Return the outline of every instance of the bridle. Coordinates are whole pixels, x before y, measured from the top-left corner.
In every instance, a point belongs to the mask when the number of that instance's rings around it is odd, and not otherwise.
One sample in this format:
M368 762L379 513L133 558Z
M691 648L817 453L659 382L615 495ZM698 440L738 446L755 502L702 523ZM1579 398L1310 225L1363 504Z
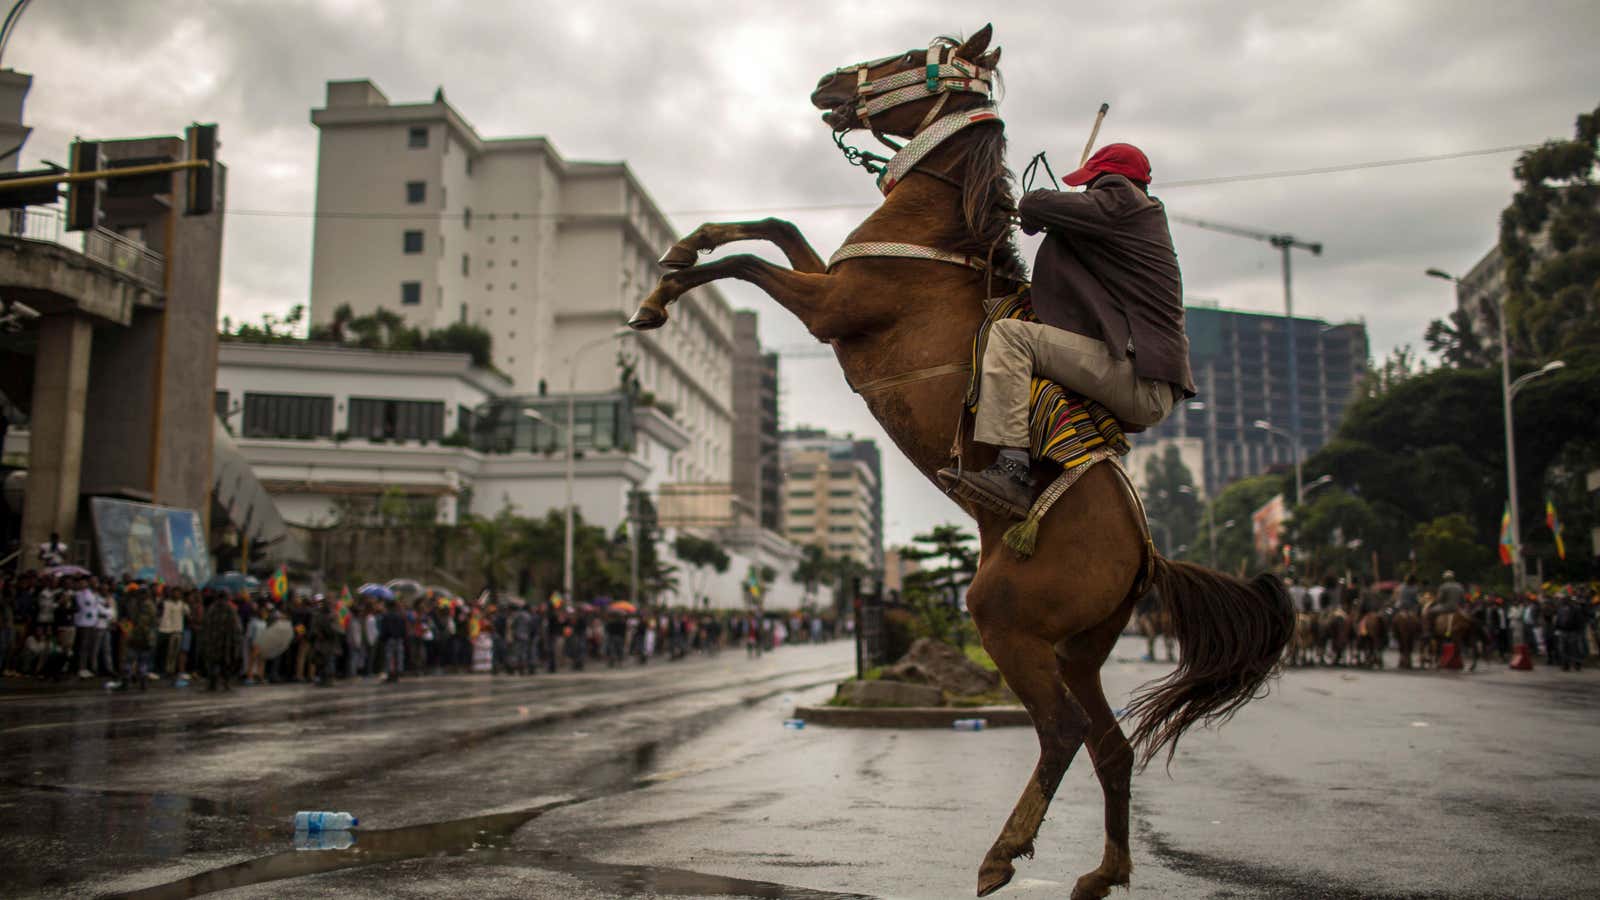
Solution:
M993 70L954 56L957 46L945 38L935 38L928 47L925 65L919 69L908 69L877 79L868 80L869 70L899 58L892 55L835 69L834 77L855 75L856 83L852 111L858 124L833 131L834 142L849 162L877 175L880 189L886 196L896 182L936 145L960 129L944 125L945 133L918 148L918 138L945 122L939 117L951 95L960 92L992 98ZM910 143L903 145L898 144L872 125L872 117L900 106L925 99L931 95L939 96L918 126ZM896 152L893 159L847 145L843 135L857 127L867 129L883 144ZM994 107L991 101L978 108L946 117L953 121L962 116L969 118L961 127L976 121L997 119Z
M953 93L972 93L987 99L992 97L993 70L954 56L957 45L938 37L929 44L925 65L919 69L908 69L877 79L868 79L869 70L899 58L889 56L836 69L835 76L857 76L852 110L859 125L838 129L832 137L849 162L875 174L878 187L885 197L935 148L967 127L982 122L1000 122L993 100L971 109L940 115ZM953 264L987 273L990 264L983 258L910 243L870 241L842 245L829 259L828 271L845 260L869 257L911 258ZM871 125L872 116L934 95L938 97L905 145L897 144ZM896 152L891 159L846 145L842 135L856 127L863 127Z

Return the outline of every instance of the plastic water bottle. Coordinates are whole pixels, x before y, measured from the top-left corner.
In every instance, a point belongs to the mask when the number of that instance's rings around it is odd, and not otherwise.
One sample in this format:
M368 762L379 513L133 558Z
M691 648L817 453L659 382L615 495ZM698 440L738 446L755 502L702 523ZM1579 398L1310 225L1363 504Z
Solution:
M806 724L805 719L793 718L784 720L783 725L786 729L798 730L803 729Z
M320 831L316 832L298 831L294 833L293 846L296 851L346 850L355 845L356 836L351 831Z
M358 825L360 820L346 812L300 811L294 816L294 827L296 832L316 833L326 831L345 831Z
M983 730L987 723L985 718L970 718L968 719L958 719L952 722L952 726L955 730L964 731L979 731Z

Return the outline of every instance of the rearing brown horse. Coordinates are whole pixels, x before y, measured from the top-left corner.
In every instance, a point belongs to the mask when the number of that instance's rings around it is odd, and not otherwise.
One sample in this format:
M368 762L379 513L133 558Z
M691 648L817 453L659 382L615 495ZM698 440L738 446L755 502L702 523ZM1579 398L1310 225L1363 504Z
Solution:
M846 251L826 265L791 223L777 220L703 224L668 250L660 262L668 271L629 322L639 330L665 325L668 305L693 287L729 277L753 283L798 317L817 339L831 344L846 376L901 451L931 480L948 461L967 386L965 367L990 294L1014 290L1026 275L1010 231L1014 202L1004 158L1005 136L986 89L1000 54L987 25L964 42L937 38L930 46L824 74L810 99L837 134L858 128L911 141L880 180L886 201L852 233ZM1001 543L1008 520L981 507L963 504L979 525L981 560L966 601L984 646L1032 716L1041 749L1037 767L977 873L979 896L998 890L1013 877L1013 858L1028 855L1052 797L1079 747L1086 744L1104 793L1106 839L1102 862L1076 881L1073 898L1101 898L1130 879L1129 796L1132 770L1166 748L1169 761L1180 736L1195 723L1220 723L1264 689L1292 632L1292 609L1279 581L1267 574L1249 582L1153 554L1137 501L1114 465L1094 465L1040 523L1037 552L1025 559ZM1181 662L1169 676L1142 688L1127 710L1137 721L1130 743L1112 713L1098 675L1133 610L1137 590L1148 579L1157 586L1182 648ZM696 265L697 256L733 241L771 240L789 259L788 269L743 253ZM995 452L962 436L965 464L982 468Z

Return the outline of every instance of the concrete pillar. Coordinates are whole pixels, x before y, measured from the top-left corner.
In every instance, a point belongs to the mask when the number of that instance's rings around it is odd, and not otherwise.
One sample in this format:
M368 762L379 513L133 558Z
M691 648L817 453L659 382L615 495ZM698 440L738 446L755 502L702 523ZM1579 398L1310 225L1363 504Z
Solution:
M47 541L51 532L58 532L63 542L70 545L76 533L85 410L93 329L88 319L69 314L44 318L40 325L33 392L28 476L26 486L22 536L25 566L37 566L37 546Z

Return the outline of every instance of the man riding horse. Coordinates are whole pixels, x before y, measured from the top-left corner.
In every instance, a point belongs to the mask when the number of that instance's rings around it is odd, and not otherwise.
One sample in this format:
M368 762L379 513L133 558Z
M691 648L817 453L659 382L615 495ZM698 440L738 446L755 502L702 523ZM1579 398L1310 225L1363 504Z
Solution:
M1196 395L1189 366L1180 272L1163 204L1148 193L1152 170L1144 153L1128 143L1106 145L1063 181L1070 186L1088 185L1081 194L1042 189L1026 193L1017 206L1025 233L1047 232L1035 261L1032 301L1037 322L1003 318L992 324L982 359L981 397L974 421L974 440L999 448L999 458L985 470L958 474L964 483L997 510L1022 517L1033 499L1029 446L1030 385L1036 374L1103 404L1128 428L1150 428L1168 417L1177 402Z
M1435 620L1442 615L1458 611L1466 595L1464 586L1455 579L1455 572L1446 569L1442 575L1436 598L1426 609L1423 615L1425 624L1424 634L1433 634Z

